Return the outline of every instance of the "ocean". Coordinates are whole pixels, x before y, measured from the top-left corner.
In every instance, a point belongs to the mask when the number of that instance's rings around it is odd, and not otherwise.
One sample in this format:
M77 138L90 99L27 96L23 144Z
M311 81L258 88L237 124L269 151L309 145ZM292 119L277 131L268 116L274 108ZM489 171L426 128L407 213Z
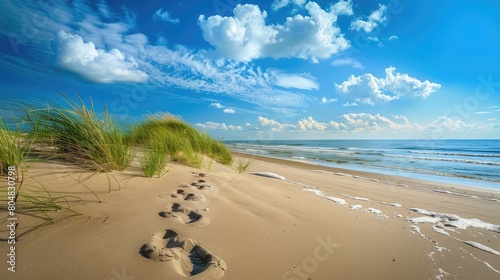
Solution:
M286 159L292 159L306 161L325 166L417 178L458 184L467 186L500 189L500 140L273 140L269 141L224 141L234 152Z

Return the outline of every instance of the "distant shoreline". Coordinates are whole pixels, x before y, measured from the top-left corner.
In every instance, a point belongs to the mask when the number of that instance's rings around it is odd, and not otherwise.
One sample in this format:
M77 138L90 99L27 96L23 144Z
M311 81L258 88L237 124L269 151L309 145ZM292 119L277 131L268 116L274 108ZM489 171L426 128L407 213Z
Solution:
M497 174L496 168L500 167L500 152L497 147L497 140L472 141L468 140L443 140L428 142L421 140L408 140L404 141L394 140L381 141L377 140L361 140L356 142L341 140L274 140L270 141L224 141L233 151L239 153L295 161L302 161L310 164L337 169L381 174L385 176L397 176L442 183L483 189L500 190L500 179Z
M419 177L417 173L415 177L390 174L386 174L374 172L350 169L322 165L302 160L294 159L287 159L257 155L242 153L233 151L233 156L257 160L307 170L321 170L336 173L344 173L356 176L368 178L393 184L400 183L412 184L418 187L427 188L431 190L441 189L457 191L458 190L470 193L470 192L498 194L500 193L500 189L489 188L483 187L469 186L456 183L452 180L446 181L440 181L424 179Z

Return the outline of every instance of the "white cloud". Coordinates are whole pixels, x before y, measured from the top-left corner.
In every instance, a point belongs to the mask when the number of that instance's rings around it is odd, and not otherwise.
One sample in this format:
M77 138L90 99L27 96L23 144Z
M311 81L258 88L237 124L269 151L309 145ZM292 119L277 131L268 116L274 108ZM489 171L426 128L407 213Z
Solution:
M175 18L174 17L173 19L168 11L162 12L162 11L161 7L159 10L157 10L153 16L154 21L155 20L159 20L176 24L180 23L180 20Z
M360 105L355 102L350 103L348 102L347 102L345 103L341 106L346 107L355 107Z
M213 46L217 54L224 57L242 61L249 61L256 58L269 57L277 58L294 57L310 60L316 62L320 59L324 59L349 48L349 43L336 25L337 15L352 13L352 9L342 8L338 5L333 5L328 13L314 2L308 2L304 7L309 15L297 15L288 18L284 24L274 24L266 25L267 12L263 11L256 5L247 4L243 5L237 5L233 11L234 17L222 17L217 15L206 18L202 14L199 18L199 24L203 32L203 38Z
M226 108L226 106L225 106L220 103L210 103L209 107L213 107L219 109L223 109L223 112L229 114L234 114L235 112L235 110L230 108Z
M363 65L357 60L352 58L346 57L348 58L342 58L334 60L332 63L333 66L349 66L356 69L364 69Z
M274 72L270 72L271 83L284 88L292 88L308 90L315 90L319 89L319 85L316 83L312 77L308 77L308 75L283 74Z
M321 102L322 104L326 104L335 102L338 100L336 99L327 99L326 97L322 97Z
M366 39L369 41L373 41L371 42L377 43L378 46L381 47L383 46L383 43L378 39L380 38L370 36Z
M208 122L204 122L206 123L196 123L195 125L200 128L202 129L209 130L215 130L234 131L242 131L245 129L241 126L227 125L224 123Z
M98 11L101 16L108 19L113 17L114 15L114 14L110 9L106 2L104 0L100 0L97 4Z
M396 40L398 39L398 36L393 35L388 38L389 41Z
M59 31L57 35L57 58L59 66L65 69L79 74L91 81L98 83L129 82L144 82L148 79L148 75L144 72L140 70L137 62L134 58L127 56L119 50L114 48L108 52L102 49L97 49L93 42L84 42L81 36L77 35L69 34L63 31Z
M315 120L310 116L309 117L301 119L302 120L298 121L298 125L301 130L308 130L315 129L321 131L325 130L327 128L327 124L318 122Z
M272 9L274 10L278 10L285 7L290 4L292 3L298 6L302 6L305 4L306 0L275 0L272 5Z
M408 119L404 116L400 116L396 115L391 118L386 117L379 114L374 115L367 113L352 113L348 114L344 114L339 117L343 120L341 122L331 121L330 125L337 130L343 130L349 132L376 131L397 131L401 130L410 131L418 130L423 128L423 126L416 124L411 124Z
M459 131L470 130L478 127L478 125L476 124L467 124L464 122L460 120L453 119L446 116L441 116L436 119L426 126L427 129L432 130L437 130L449 132L454 131Z
M355 20L351 23L350 29L357 31L363 30L364 32L368 33L372 32L375 28L387 20L387 16L386 15L387 11L387 7L384 5L379 4L379 8L371 13L368 17L367 20L363 20L359 18Z
M259 115L258 120L262 127L269 127L274 131L279 131L292 128L296 128L296 126L292 124L283 124L275 120L266 118Z
M223 109L225 107L220 103L212 103L208 106L210 107L214 107L219 109Z
M385 68L386 77L382 78L378 78L369 73L356 77L352 75L345 81L340 84L335 84L335 92L347 95L353 99L358 103L373 105L377 102L388 102L407 97L416 98L421 98L425 99L442 87L440 84L434 83L427 80L421 81L406 74L397 73L394 67Z
M44 5L41 1L28 0L5 6L5 12L0 19L0 25L9 26L9 30L0 28L0 34L8 37L14 34L23 34L25 27L33 25L32 18L26 15L43 15L44 28L37 28L36 36L29 38L29 44L24 43L22 37L14 37L14 51L18 52L20 46L25 47L27 52L37 53L29 59L18 55L6 55L21 62L16 66L25 71L37 72L38 76L47 75L39 70L34 70L33 64L50 65L57 63L60 68L74 73L94 83L147 81L149 85L156 87L188 90L196 93L225 95L257 106L267 110L295 113L298 108L303 108L310 98L300 93L290 91L293 87L287 88L276 85L275 80L269 79L269 70L261 68L255 65L223 58L214 60L210 52L178 45L170 49L161 38L152 38L152 42L161 42L156 44L149 43L147 35L134 32L137 19L135 15L124 7L113 12L105 4L92 5L87 1L73 1L70 6L62 0L53 0L54 5ZM296 75L312 81L309 85L305 79L295 87L314 88L314 79L307 75L290 73L287 75ZM69 35L58 38L61 30ZM58 7L54 13L53 7ZM70 49L69 43L73 44ZM80 54L76 53L85 50ZM89 60L94 55L93 60Z

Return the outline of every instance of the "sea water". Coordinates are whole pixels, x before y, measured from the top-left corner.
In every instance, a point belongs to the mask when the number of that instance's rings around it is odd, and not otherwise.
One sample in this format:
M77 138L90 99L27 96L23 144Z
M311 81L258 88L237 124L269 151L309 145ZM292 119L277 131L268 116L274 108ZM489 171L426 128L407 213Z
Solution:
M340 168L419 178L454 183L474 187L500 189L500 140L274 140L270 141L226 141L227 145L236 152L286 159L293 159L306 161L321 165Z

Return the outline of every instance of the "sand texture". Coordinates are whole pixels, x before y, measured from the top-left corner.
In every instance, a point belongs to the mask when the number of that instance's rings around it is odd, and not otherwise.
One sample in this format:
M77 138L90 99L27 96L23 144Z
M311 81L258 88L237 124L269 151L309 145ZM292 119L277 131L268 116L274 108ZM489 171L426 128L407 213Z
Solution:
M32 163L22 188L26 190L43 187L73 211L64 210L47 212L53 222L21 236L16 243L16 273L8 272L6 262L9 245L4 241L0 242L2 257L0 279L237 279L500 279L500 192L460 187L391 176L333 169L301 163L256 158L246 173L240 174L229 167L214 163L208 171L170 163L170 171L160 178L144 178L136 165L120 172L91 174L54 161ZM19 214L17 231L19 235L46 221L28 214L35 212ZM0 237L5 239L8 234L4 221Z

